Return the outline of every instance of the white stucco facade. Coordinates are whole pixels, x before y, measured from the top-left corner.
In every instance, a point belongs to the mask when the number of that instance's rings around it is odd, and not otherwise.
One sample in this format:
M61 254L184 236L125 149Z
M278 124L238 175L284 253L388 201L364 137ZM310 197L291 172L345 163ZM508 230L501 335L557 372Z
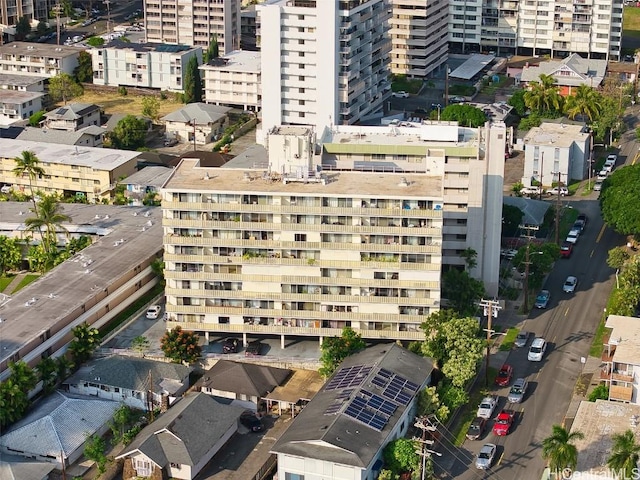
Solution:
M246 110L256 111L261 110L262 96L260 52L246 51L235 51L227 55L216 59L200 67L203 86L204 102L212 104L238 107Z

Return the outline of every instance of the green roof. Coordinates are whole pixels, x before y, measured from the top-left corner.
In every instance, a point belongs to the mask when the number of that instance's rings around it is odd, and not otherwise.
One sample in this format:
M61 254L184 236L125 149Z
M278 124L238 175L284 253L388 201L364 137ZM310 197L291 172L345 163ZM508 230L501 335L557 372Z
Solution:
M326 143L322 145L328 154L353 154L370 155L374 154L391 155L427 155L429 150L435 151L444 150L446 156L473 157L477 156L478 152L478 147L472 147L434 146L424 145L410 145L404 144L390 145L353 143Z

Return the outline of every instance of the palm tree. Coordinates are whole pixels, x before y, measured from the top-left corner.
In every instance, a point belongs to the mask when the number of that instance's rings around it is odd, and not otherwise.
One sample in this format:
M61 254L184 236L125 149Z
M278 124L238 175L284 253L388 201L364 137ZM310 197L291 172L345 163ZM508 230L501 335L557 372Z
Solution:
M553 425L551 435L543 440L542 445L542 457L548 461L550 469L556 473L567 467L574 470L577 464L578 451L576 447L572 442L584 438L584 433L577 431L569 433L566 429L559 425Z
M540 81L533 81L529 83L529 89L524 94L525 105L530 109L539 113L557 111L561 110L562 98L555 84L555 79L552 75L540 74Z
M55 360L56 374L56 381L61 382L66 379L68 374L74 365L66 356L62 355Z
M578 86L574 95L567 97L565 105L565 112L569 118L574 119L578 116L587 117L591 123L594 118L598 116L602 109L601 95L592 88L584 84Z
M635 436L633 431L629 429L623 433L612 435L613 445L611 455L607 462L610 469L616 473L624 473L624 479L631 479L640 459L640 446L635 441Z
M45 392L48 393L52 390L55 384L56 380L56 364L55 360L51 357L44 358L36 365L35 370L37 371L40 381L42 381L42 387Z
M42 236L43 247L48 256L52 259L57 243L57 231L61 230L68 233L61 223L70 221L71 217L61 212L59 202L52 196L45 196L38 204L38 209L32 212L37 216L28 218L24 221L28 230L37 230L41 232L46 229L46 235Z
M45 175L45 170L40 165L40 161L32 151L23 151L21 156L13 158L16 165L13 170L13 174L18 177L28 176L30 192L33 205L34 212L37 216L37 205L33 189L33 181L38 177Z

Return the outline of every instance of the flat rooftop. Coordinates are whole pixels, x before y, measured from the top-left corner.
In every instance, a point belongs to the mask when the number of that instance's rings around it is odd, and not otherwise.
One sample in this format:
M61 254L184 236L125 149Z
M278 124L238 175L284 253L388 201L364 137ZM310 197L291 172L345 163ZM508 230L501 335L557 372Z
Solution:
M495 55L473 54L461 65L448 75L449 77L467 80L471 79L481 71L489 66L495 59Z
M584 125L544 122L538 127L533 127L525 136L523 141L526 144L530 143L539 146L551 146L561 148L565 148L569 147L576 141L583 141L590 135L584 129Z
M234 72L239 72L260 73L261 69L261 56L260 52L241 50L236 50L226 55L212 60L208 63L201 66L200 69L218 70Z
M21 87L27 87L38 83L43 82L48 78L44 77L38 77L15 74L0 73L0 85L9 85Z
M616 315L609 315L606 322L605 326L612 329L610 336L609 344L615 345L614 361L622 363L627 363L635 365L640 365L640 319L635 317L631 317Z
M5 158L14 158L20 156L23 151L32 151L39 159L46 170L48 163L55 164L76 165L90 167L96 170L112 170L139 156L141 152L93 147L65 145L23 140L4 139L0 138L0 155Z
M57 58L63 58L68 56L77 55L86 49L79 47L40 43L20 42L14 41L0 46L0 54L4 55L7 54L48 57Z
M312 174L308 183L294 181L286 184L276 175L270 175L264 170L251 170L231 169L223 167L215 168L204 168L199 166L199 160L183 159L163 188L170 191L196 191L271 193L275 194L340 195L380 195L405 198L414 197L427 197L442 198L442 176L431 176L424 174L407 174L402 176L379 173L345 171L337 172L321 172L326 180L325 184L313 181ZM399 183L402 178L406 178L408 184L403 186Z
M71 204L63 204L63 212L73 218L69 225L64 225L72 233L100 236L93 244L7 299L0 295L0 361L10 357L14 351L55 325L64 317L81 305L100 294L126 271L162 248L161 208L155 207L141 207ZM0 202L0 234L11 236L13 232L24 230L24 221L31 204L16 202ZM115 246L121 239L125 241Z
M20 90L8 90L0 89L0 102L4 103L13 104L21 104L44 96L46 94L43 92L19 91Z
M119 39L113 39L107 46L99 47L104 49L125 50L129 50L139 52L149 52L172 53L178 53L182 54L191 51L200 49L200 47L193 47L186 45L180 45L156 43L141 43L125 42Z

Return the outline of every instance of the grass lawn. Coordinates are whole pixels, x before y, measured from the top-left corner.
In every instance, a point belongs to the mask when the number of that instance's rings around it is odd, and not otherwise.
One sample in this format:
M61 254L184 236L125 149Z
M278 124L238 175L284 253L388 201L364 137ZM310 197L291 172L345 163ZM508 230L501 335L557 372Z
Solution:
M12 275L7 275L9 276L4 276L0 277L0 292L3 292L7 287L13 280L14 276Z
M561 212L559 223L559 238L562 239L566 237L577 218L580 212L574 208L564 208Z
M605 327L605 318L603 318L599 324L595 332L594 338L590 350L589 355L595 357L600 357L602 354L604 348L603 341L605 334L610 333L611 330Z
M499 348L500 351L510 351L513 347L516 337L519 331L519 328L511 328L507 330L507 331Z
M464 405L455 424L452 428L453 440L456 446L461 446L465 440L465 436L470 425L476 415L478 405L484 396L490 393L488 389L484 385L484 379L478 379L476 385L470 393L469 400L465 406ZM497 369L490 367L489 370L489 381L490 387L494 383L497 373Z
M623 36L636 37L640 37L640 8L636 7L624 7L623 14Z
M117 91L111 92L97 92L86 90L81 97L74 98L74 102L94 104L101 106L107 114L119 113L140 115L142 111L142 102L143 96L132 94L125 96L118 95ZM185 105L174 100L173 94L168 94L165 100L160 99L159 118Z
M396 92L399 91L404 91L413 94L417 94L422 86L422 80L416 79L410 79L403 75L394 75L392 78L392 91Z
M31 283L41 276L40 275L34 274L26 274L24 278L20 281L16 288L12 293L13 294L17 293L17 292Z

